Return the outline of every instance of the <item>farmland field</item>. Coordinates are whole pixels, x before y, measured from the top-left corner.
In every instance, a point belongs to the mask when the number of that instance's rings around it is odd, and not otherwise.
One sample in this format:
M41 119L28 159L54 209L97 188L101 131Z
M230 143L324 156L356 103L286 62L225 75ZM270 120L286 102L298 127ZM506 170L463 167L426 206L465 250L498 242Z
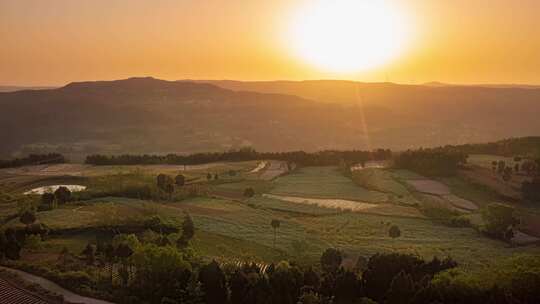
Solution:
M305 263L316 263L322 251L329 247L339 248L348 256L369 256L378 252L403 252L416 254L426 258L451 256L465 268L482 269L519 253L540 254L540 248L535 245L510 249L505 243L488 238L472 228L454 228L435 223L420 211L427 204L462 212L471 212L468 217L482 225L480 213L474 206L483 206L497 195L485 189L481 190L458 177L431 180L409 171L384 168L371 168L355 171L352 178L346 177L335 167L304 167L271 180L255 178L250 171L258 167L259 162L244 162L195 167L182 172L192 184L208 188L209 193L175 200L159 199L155 200L105 196L82 200L64 205L54 210L37 212L37 220L53 231L50 238L42 243L42 247L22 254L26 262L39 255L53 260L64 246L74 252L80 252L88 242L93 242L103 227L139 226L152 217L159 216L163 222L180 228L186 213L191 215L197 230L191 246L205 259L258 261L267 263L287 259L297 259ZM105 168L84 167L84 184L89 188L81 193L109 193L116 189L126 189L132 186L155 185L155 175L162 172L173 174L179 172L178 166L121 166ZM390 225L397 225L401 231L401 237L394 239L387 237ZM20 195L30 184L12 187L11 195ZM4 202L1 207L4 213L17 207L12 204ZM254 188L255 196L248 198L243 195L245 188ZM4 227L24 225L16 218L9 221ZM206 180L208 172L219 174L219 179ZM270 224L271 220L278 220L281 224L275 231ZM56 181L56 176L50 175L42 183ZM535 226L528 220L528 227L534 230ZM300 251L296 245L300 242L304 247ZM350 204L359 208L346 208ZM24 178L33 177L23 174Z
M274 187L269 193L279 195L302 196L316 198L329 198L353 200L376 203L387 201L387 195L383 193L366 189L358 186L339 172L337 167L309 167L302 168L290 174L277 178L274 182Z

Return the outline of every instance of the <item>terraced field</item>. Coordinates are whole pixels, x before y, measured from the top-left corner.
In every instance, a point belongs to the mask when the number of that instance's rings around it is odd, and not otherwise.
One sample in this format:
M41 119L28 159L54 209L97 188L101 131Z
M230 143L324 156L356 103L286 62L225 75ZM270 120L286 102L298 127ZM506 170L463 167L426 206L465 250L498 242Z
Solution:
M294 196L316 198L328 198L352 200L364 202L378 203L387 201L387 195L380 192L365 189L354 184L351 179L347 178L340 173L337 167L306 167L276 179L274 182L274 188L268 193L279 195Z
M444 204L458 205L460 209L475 210L469 203L471 197L483 201L485 192L475 193L455 179L425 182L426 178L408 171L387 169L360 169L361 182L343 176L336 167L307 167L269 181L247 178L243 175L258 166L256 161L236 167L241 174L229 176L226 171L235 166L224 166L220 180L205 181L206 169L184 172L189 176L199 176L214 190L236 194L235 198L209 195L174 202L164 201L149 201L116 197L107 197L67 205L51 211L38 212L37 219L54 230L78 230L70 235L55 235L45 242L40 249L23 253L23 260L30 261L36 257L45 261L53 261L63 247L79 253L86 244L96 239L96 228L139 222L157 215L167 222L179 226L186 211L192 216L196 229L192 247L205 258L258 261L264 263L299 257L305 262L317 262L322 251L329 247L338 247L351 256L367 256L377 252L399 251L417 254L426 258L452 256L465 267L480 268L495 264L501 259L520 253L540 254L539 247L508 248L503 242L489 239L471 228L454 228L438 225L423 216L417 207L424 202L417 199L418 194L413 185L422 187L437 182L445 184L423 189L424 192L437 192L434 196ZM92 176L86 184L90 187L119 187L125 175ZM153 183L155 177L149 174L134 173L132 183ZM402 233L401 238L391 239L388 235L389 225L397 225ZM242 196L247 186L256 189L256 195L250 199ZM277 238L274 248L274 230L270 224L273 219L281 221L280 227L276 230ZM354 213L342 207L344 203L362 207ZM300 254L295 245L298 241L307 244ZM7 225L22 225L16 218ZM461 192L470 194L462 197ZM479 214L472 213L471 218Z

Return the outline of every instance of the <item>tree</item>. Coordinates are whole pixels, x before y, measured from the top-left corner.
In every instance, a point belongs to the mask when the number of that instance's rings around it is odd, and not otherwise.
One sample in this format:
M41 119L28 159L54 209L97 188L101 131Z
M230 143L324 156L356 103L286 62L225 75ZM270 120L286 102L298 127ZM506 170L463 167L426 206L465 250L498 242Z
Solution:
M506 165L505 161L501 160L499 161L498 162L497 171L499 174L503 174L504 170L506 166Z
M386 295L387 299L386 303L391 304L399 304L403 303L404 299L410 299L414 296L415 292L415 284L410 274L409 274L402 271L393 278L391 282L390 287Z
M166 184L164 191L169 195L169 200L172 200L172 194L174 193L175 187L174 189L174 184L172 182L171 180L171 182Z
M482 214L485 223L484 230L487 234L500 239L505 239L505 234L509 228L519 223L519 221L514 216L514 208L510 206L498 203L488 205Z
M324 271L328 273L333 273L337 271L341 265L343 259L342 254L338 249L333 248L329 248L325 250L325 251L322 255L320 260L321 266L323 270Z
M95 249L93 245L91 244L87 244L87 245L81 254L85 256L86 258L87 265L93 265L95 260Z
M164 174L161 173L157 175L156 180L157 187L161 189L165 189L164 188L166 184L167 176Z
M190 243L188 242L194 237L195 231L195 227L192 219L189 213L185 213L184 220L182 224L182 234L180 238L179 238L176 245L182 248L185 247Z
M173 198L172 197L172 193L174 192L174 183L173 179L169 176L164 174L159 174L157 177L157 187L161 190L165 192L169 195L169 199Z
M191 265L183 259L182 253L172 246L161 247L154 244L146 244L138 247L133 254L130 259L135 267L134 277L131 286L133 286L132 293L137 293L142 298L151 299L150 303L159 303L164 297L177 300L180 296L179 291L183 290L188 287L188 283L192 275ZM190 303L185 301L177 301L180 303ZM136 301L137 304L144 301Z
M250 187L245 189L243 195L246 197L250 198L254 196L255 194L255 192L253 188Z
M19 219L21 223L25 224L27 227L27 228L36 221L35 213L28 210L26 211L25 211L21 214Z
M425 262L418 257L411 254L391 253L389 254L376 254L370 257L366 269L362 275L363 284L366 296L378 302L382 302L388 291L394 278L398 273L403 272L409 274L413 274L414 277L422 278L427 275L431 276L437 272L445 268L423 267Z
M211 173L207 173L206 177L209 182L212 178L212 174Z
M530 176L534 175L534 174L537 169L536 167L537 167L535 162L531 160L526 160L528 161L524 161L521 166L521 171L525 172L526 174Z
M63 186L62 186L58 188L54 193L55 198L58 204L64 204L71 200L71 192L67 187Z
M205 300L207 304L221 304L225 302L228 297L227 285L225 275L221 269L216 261L212 261L212 262L202 267L199 272L199 279L202 285L202 288L205 294Z
M178 174L175 178L175 184L180 187L184 186L185 184L185 176L181 174Z
M246 299L249 288L249 281L246 274L242 271L236 270L232 275L229 280L229 284L231 293L231 304L241 304L245 303L245 299Z
M323 303L319 294L318 294L313 291L305 291L300 297L297 303L298 304L321 304Z
M391 226L388 233L390 237L394 239L399 237L401 236L401 232L398 226L396 225L392 225L394 226Z
M5 235L1 230L0 233L0 261L3 260L3 259L5 255L5 250L7 246L8 242L8 241Z
M22 248L16 240L12 238L8 239L7 244L4 250L6 251L4 253L6 257L7 258L11 260L16 260L20 259L20 252Z
M214 176L214 180L218 180L219 179L219 175L216 173Z
M523 198L528 201L537 203L540 202L540 177L536 177L529 181L524 181L522 184L522 188Z
M360 296L361 288L361 283L356 274L350 271L339 271L336 276L335 287L334 293L335 293L334 303L339 304L345 304L354 303L356 299Z
M270 224L274 230L274 239L273 246L275 249L277 234L277 230L280 226L281 222L279 220L275 219L273 219Z
M54 207L55 195L51 193L47 192L46 192L42 194L41 199L41 204L45 206L49 209L54 209Z
M505 182L509 182L511 180L512 174L512 168L510 167L505 167L505 169L503 171L503 175L502 177Z

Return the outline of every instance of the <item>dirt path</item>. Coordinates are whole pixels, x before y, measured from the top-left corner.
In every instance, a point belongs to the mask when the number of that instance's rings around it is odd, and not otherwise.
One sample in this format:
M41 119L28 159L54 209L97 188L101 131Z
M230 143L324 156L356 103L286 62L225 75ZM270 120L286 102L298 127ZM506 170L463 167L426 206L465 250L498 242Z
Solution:
M15 269L0 266L0 269L6 270L16 274L22 279L28 282L38 284L43 288L54 293L62 295L66 301L71 303L92 304L114 304L111 302L90 298L78 295L68 290L67 290L53 282L41 277Z

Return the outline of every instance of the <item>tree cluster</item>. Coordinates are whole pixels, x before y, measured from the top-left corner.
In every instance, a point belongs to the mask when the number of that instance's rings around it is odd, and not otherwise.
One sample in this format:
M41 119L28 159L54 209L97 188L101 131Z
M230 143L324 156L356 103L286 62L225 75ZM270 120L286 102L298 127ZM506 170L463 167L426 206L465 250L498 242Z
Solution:
M284 261L261 268L254 264L247 263L241 266L225 267L214 261L207 264L194 263L179 251L171 247L160 247L153 245L145 245L136 250L131 259L136 268L135 277L128 287L130 294L135 295L141 300L153 303L259 304L335 303L333 304L367 303L407 303L412 300L416 294L427 287L430 281L437 273L455 267L456 263L450 259L441 260L437 259L427 262L415 256L400 254L376 254L369 259L363 273L345 269L341 267L342 256L340 250L328 249L321 257L321 270L312 267L302 268L292 263ZM437 294L428 300L435 301L439 300Z
M460 165L465 164L468 155L463 153L447 150L443 148L436 148L432 149L427 149L411 150L398 154L394 159L394 163L395 167L410 170L428 176L450 176L455 174L460 166Z
M532 136L530 137L511 138L488 143L456 145L450 145L444 146L445 149L466 154L489 154L505 156L521 155L534 157L535 156L540 156L540 136Z
M343 161L350 163L356 163L371 160L385 160L391 158L392 154L390 150L379 149L374 151L361 151L357 150L347 151L338 151L332 150L316 152L311 153L302 151L284 152L258 152L250 148L244 148L239 150L234 150L226 152L202 153L183 155L172 154L164 155L119 155L115 156L99 155L89 155L86 159L86 164L99 165L125 165L158 164L193 165L215 162L232 161L245 161L262 159L279 160L306 166L338 165Z
M26 157L22 158L16 158L12 160L0 160L0 168L8 168L24 166L28 165L49 164L55 164L64 163L67 161L63 155L56 153L50 153L48 154L31 154Z

